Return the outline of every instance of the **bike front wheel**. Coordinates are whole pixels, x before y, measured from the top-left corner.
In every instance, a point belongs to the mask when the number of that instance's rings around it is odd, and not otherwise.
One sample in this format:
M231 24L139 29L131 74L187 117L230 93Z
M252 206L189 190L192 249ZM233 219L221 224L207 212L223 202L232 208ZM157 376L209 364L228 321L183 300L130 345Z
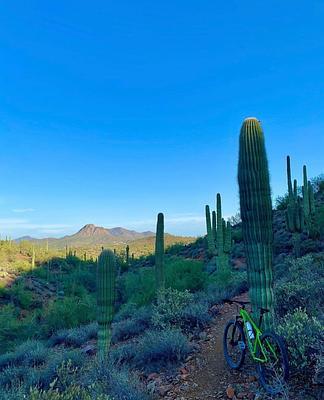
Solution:
M261 358L266 357L266 361L258 364L259 381L268 394L274 395L285 392L285 383L288 379L289 375L289 367L287 350L283 340L281 337L271 332L265 332L260 339L262 348L259 349L259 357Z
M244 332L242 326L239 322L231 320L233 321L229 321L225 328L224 332L223 343L224 356L227 363L232 369L239 369L242 365L244 361L245 357L246 349L246 344Z

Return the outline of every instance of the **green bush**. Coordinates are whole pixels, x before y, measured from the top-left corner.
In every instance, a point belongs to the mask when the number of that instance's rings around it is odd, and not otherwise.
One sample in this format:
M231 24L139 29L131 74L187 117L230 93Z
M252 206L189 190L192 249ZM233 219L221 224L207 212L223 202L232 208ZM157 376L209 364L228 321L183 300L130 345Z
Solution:
M321 313L324 307L324 267L321 260L315 262L311 255L307 255L297 259L289 259L280 267L281 271L280 274L282 278L275 283L275 306L276 312L279 318L283 317L287 313L299 308L305 308L310 315L316 315Z
M181 291L188 290L193 292L200 290L204 287L208 275L203 270L203 262L191 260L178 257L173 257L165 261L166 277L166 287L170 287ZM122 303L133 303L139 306L149 304L154 298L156 294L154 270L151 268L140 268L140 269L123 274L120 284L121 297Z
M121 291L122 299L124 303L133 303L138 306L142 306L147 304L151 302L155 295L155 279L152 268L141 268L141 269L123 274L121 281Z
M299 308L290 313L288 313L279 324L277 329L278 333L286 339L290 356L290 365L296 370L302 373L308 372L310 376L312 372L309 367L314 367L316 354L319 352L319 345L324 339L324 328L319 321L314 317L310 317L305 310Z
M200 261L193 260L177 257L173 257L166 261L166 287L171 287L180 291L188 290L191 292L202 290L207 280L207 274L203 270L203 263Z
M88 295L80 299L73 297L67 297L63 299L52 301L45 310L44 317L42 324L42 330L44 335L49 336L58 330L72 328L94 321L96 317L96 306L94 297Z
M169 288L159 291L157 298L157 302L153 306L152 322L155 327L161 329L169 328L174 325L179 327L181 325L182 313L183 309L192 301L193 295L187 290L181 292L176 289Z
M28 290L25 289L25 285L23 280L19 280L14 284L11 287L8 291L8 295L10 295L12 300L15 305L20 307L24 309L30 309L34 302L32 292Z
M13 349L15 345L35 336L37 336L38 325L37 324L37 313L32 313L24 318L20 318L19 309L15 308L11 303L0 308L0 353L4 353Z

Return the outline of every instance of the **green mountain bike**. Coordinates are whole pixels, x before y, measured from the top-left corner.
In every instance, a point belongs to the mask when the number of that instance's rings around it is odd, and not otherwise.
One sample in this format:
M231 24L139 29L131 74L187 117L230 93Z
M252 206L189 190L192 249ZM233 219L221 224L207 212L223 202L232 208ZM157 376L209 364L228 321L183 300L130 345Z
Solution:
M223 342L224 356L228 365L233 369L237 370L243 365L247 348L252 358L257 364L257 369L260 383L269 394L273 395L281 393L283 389L283 383L288 380L289 374L289 370L288 357L286 347L282 338L273 332L266 332L262 333L260 329L264 313L270 311L261 307L260 312L260 316L258 326L253 320L251 316L245 307L250 302L226 300L228 304L238 304L240 308L239 314L235 319L228 322L225 328Z

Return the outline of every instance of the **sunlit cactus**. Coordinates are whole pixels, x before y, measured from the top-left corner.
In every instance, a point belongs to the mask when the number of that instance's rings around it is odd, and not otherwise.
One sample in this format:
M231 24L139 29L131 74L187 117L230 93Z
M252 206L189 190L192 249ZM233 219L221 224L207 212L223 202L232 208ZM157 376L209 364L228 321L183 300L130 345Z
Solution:
M210 254L211 256L214 252L215 247L214 240L211 223L210 209L208 205L206 205L205 208L206 223L207 237L207 242L209 256Z
M36 255L35 251L35 247L33 244L32 249L32 254L31 265L31 269L34 270L35 266L35 261Z
M156 237L155 248L155 263L156 285L156 290L165 289L165 282L164 259L164 217L163 213L159 213L157 219Z
M259 314L259 307L268 308L271 312L264 315L263 323L265 328L269 328L272 324L273 318L273 281L272 260L273 256L272 251L273 240L271 195L268 165L263 132L259 121L255 118L247 118L243 123L240 134L240 139L238 173L238 178L240 197L240 204L242 223L243 238L246 254L250 297L255 317Z
M97 309L98 333L98 356L100 360L104 359L109 350L111 339L111 325L114 313L115 293L116 269L116 260L112 251L108 250L103 250L98 258L97 267Z

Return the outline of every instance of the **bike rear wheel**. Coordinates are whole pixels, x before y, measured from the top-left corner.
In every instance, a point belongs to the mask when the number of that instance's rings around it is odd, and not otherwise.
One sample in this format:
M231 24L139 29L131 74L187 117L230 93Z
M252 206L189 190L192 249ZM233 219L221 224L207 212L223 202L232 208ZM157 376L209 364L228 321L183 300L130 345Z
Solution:
M267 361L258 364L259 381L268 394L274 395L281 393L285 390L285 383L289 377L289 367L287 350L283 340L281 337L271 332L265 332L260 339ZM262 358L262 352L259 348L259 357Z
M244 332L242 326L239 322L231 320L226 326L224 331L223 344L224 356L227 363L232 369L239 369L242 365L244 361L245 357L246 349L246 344Z

